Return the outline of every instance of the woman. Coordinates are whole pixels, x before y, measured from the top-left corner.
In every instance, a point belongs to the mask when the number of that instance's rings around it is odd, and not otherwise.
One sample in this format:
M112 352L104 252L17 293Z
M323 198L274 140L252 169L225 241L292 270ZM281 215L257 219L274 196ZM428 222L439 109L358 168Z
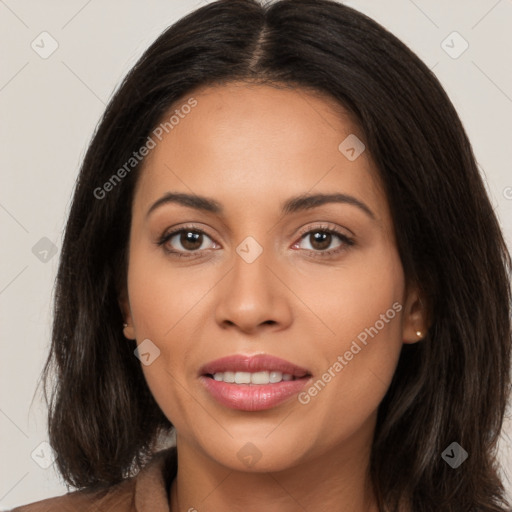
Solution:
M224 0L202 7L173 25L149 48L124 81L109 105L89 148L80 173L65 235L57 281L52 347L44 377L57 373L49 410L49 435L63 479L79 491L14 510L239 511L349 510L354 512L401 511L509 511L494 456L510 386L510 258L461 122L436 77L405 45L368 17L330 0L281 0L264 7L254 0Z

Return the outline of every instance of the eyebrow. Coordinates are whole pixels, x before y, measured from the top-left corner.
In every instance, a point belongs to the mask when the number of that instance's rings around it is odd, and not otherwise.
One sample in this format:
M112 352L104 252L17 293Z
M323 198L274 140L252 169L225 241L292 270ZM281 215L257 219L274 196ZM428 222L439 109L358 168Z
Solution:
M363 202L353 196L339 193L329 194L318 194L306 194L291 198L282 204L281 210L282 214L286 215L315 208L330 203L342 203L351 205L360 209L372 219L375 220L375 215L369 207ZM147 217L158 208L164 205L172 203L199 210L217 214L222 214L224 210L222 205L217 201L208 197L193 194L168 192L156 201L149 209L146 215Z

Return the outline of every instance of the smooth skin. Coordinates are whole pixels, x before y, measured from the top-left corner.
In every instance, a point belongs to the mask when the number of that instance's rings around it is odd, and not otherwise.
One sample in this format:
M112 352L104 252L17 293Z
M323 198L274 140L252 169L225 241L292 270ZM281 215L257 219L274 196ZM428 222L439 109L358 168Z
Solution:
M177 431L178 473L171 490L171 510L267 512L326 511L374 512L378 511L369 477L369 460L378 409L392 379L403 343L417 343L425 329L426 316L416 287L405 281L388 204L368 150L352 162L337 148L350 133L365 141L350 115L329 97L299 89L240 82L200 88L173 106L173 110L193 96L198 104L164 136L146 159L136 187L132 210L127 288L120 300L126 320L125 336L140 343L149 338L161 353L150 365L142 366L150 391ZM215 401L200 382L199 367L212 360L234 354L271 354L308 369L311 375L306 391L347 351L360 333L374 324L396 302L403 307L325 387L305 405L294 396L272 409L256 412L233 410ZM335 201L284 215L280 206L292 197L336 193L352 196L366 206L374 216L355 204ZM212 198L222 207L222 212L205 211L169 201L147 212L168 191ZM250 235L263 250L259 257L249 264L235 249ZM250 467L237 453L249 442L260 459ZM162 236L179 227L204 232L194 238L181 232L159 246ZM354 243L325 232L334 229Z

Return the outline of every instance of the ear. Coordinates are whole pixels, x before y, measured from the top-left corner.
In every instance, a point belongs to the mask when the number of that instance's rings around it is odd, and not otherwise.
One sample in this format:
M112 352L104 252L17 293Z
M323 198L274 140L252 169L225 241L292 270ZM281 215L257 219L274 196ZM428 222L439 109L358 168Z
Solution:
M123 333L126 338L132 340L136 339L131 310L128 297L127 291L125 288L119 295L118 299L118 303L126 326L123 326Z
M402 334L403 342L409 344L415 343L422 340L426 336L428 328L429 328L427 314L426 302L420 295L418 288L414 287L407 292L402 320Z

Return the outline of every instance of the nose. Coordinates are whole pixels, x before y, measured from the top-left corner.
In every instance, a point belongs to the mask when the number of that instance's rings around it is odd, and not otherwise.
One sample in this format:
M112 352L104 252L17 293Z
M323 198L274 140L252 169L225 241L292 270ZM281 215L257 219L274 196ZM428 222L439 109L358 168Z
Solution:
M217 295L215 313L215 319L219 326L224 329L233 328L248 334L254 334L264 330L275 331L288 327L292 321L292 312L289 297L290 292L280 279L275 276L281 274L265 250L261 255L250 264L236 254L234 258L233 268L218 286L216 291Z

